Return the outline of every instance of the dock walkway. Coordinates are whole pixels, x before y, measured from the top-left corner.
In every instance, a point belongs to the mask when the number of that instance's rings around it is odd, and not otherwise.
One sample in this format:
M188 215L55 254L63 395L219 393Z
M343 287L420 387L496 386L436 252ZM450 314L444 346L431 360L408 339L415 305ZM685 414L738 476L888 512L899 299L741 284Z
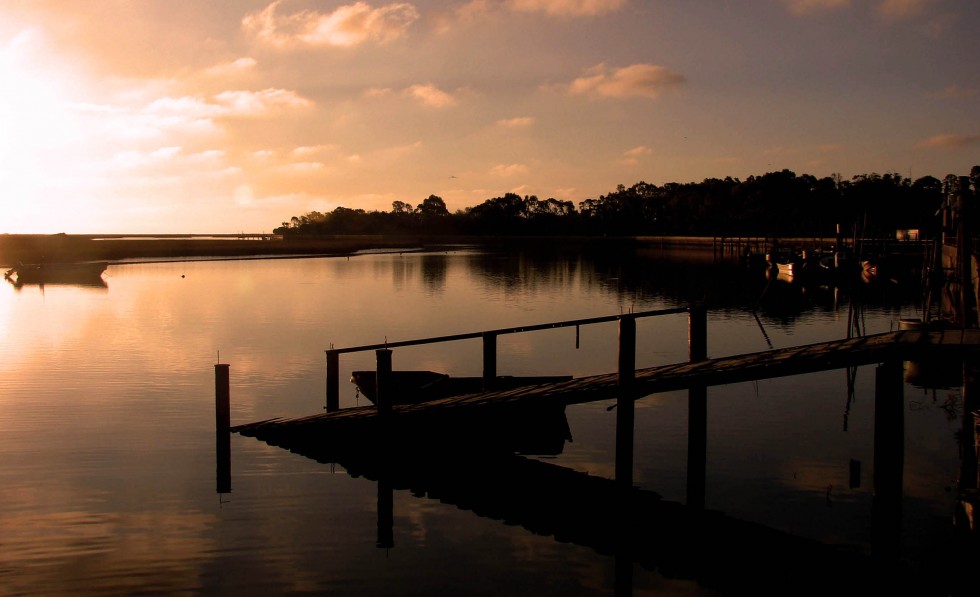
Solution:
M980 357L980 329L949 330L905 330L746 354L637 369L631 392L636 400L653 394L697 387L706 387L795 375L897 360L921 360L940 358L970 359ZM610 373L576 378L568 381L508 390L483 392L410 405L394 405L387 417L392 421L433 417L449 417L523 408L563 408L568 405L614 399L619 396L619 373ZM247 436L266 438L271 435L315 427L322 433L358 422L359 426L383 417L374 406L363 406L289 419L280 418L233 426L230 431Z

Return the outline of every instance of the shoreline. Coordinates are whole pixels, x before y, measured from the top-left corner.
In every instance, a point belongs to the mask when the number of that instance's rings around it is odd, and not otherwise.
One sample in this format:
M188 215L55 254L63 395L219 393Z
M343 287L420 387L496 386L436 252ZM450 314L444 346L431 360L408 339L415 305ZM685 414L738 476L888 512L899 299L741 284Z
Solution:
M254 235L221 235L217 234L179 235L0 234L0 266L9 268L20 264L101 261L112 263L132 263L144 260L156 262L165 261L331 257L350 256L367 251L408 251L443 250L447 247L468 247L577 248L617 248L676 250L697 250L733 256L747 250L757 254L765 253L771 240L763 237L658 236L623 237L547 236L527 237L424 235L342 235L307 237L282 237ZM833 238L778 239L781 245L813 248L833 245Z
M345 237L272 240L240 239L237 234L221 237L217 235L146 235L146 239L135 235L6 235L0 235L0 266L12 267L22 263L104 261L112 263L131 263L138 260L163 261L169 260L180 261L191 259L249 259L324 256L343 256L370 249L411 249L419 247L421 239L413 237L397 238L349 236Z

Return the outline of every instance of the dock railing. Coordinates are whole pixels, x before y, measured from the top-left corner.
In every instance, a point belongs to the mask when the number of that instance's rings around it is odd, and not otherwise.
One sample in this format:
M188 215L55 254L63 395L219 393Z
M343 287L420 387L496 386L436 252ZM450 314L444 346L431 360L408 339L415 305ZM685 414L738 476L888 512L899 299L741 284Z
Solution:
M375 350L377 354L379 383L391 367L390 350L393 348L482 338L483 348L483 389L491 389L497 376L497 337L502 335L537 331L568 327L576 327L576 346L578 346L578 330L580 326L620 321L619 345L621 377L632 378L635 355L635 320L640 318L685 313L690 313L690 341L699 346L705 345L706 325L706 311L700 304L682 307L626 313L615 315L504 328L442 336L348 347L326 349L326 412L339 411L340 377L339 358L341 354Z

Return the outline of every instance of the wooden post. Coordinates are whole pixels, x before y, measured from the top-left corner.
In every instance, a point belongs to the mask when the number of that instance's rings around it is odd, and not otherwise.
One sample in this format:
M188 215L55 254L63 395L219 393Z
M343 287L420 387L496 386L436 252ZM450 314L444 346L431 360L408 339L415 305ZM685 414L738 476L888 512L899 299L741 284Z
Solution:
M861 463L859 460L851 459L849 461L849 489L856 489L860 488L861 482Z
M325 410L328 412L334 412L339 410L339 353L329 349L326 353L326 399Z
M957 218L958 222L957 239L957 263L959 267L960 287L960 319L961 327L966 328L973 327L976 323L975 311L976 303L972 280L972 224L969 220L970 207L967 196L969 192L970 179L966 177L959 177L959 185L957 203Z
M689 306L689 359L693 362L699 361L707 359L707 308L702 304L698 303L694 303Z
M483 348L483 387L484 391L488 391L494 388L496 384L497 370L497 356L496 352L497 338L497 334L492 332L485 332L482 334Z
M215 364L215 401L216 429L221 430L228 430L230 427L230 364Z
M634 391L636 340L636 318L631 315L623 315L619 321L618 393L617 400L615 473L615 479L621 488L632 488L632 481L634 427Z
M968 362L963 364L963 415L960 439L961 451L961 470L959 486L960 491L969 491L978 489L979 476L976 437L976 424L973 412L980 410L980 387L978 377L978 367L976 363Z
M376 398L375 400L379 414L386 414L391 412L392 406L392 390L391 386L392 358L392 351L388 349L378 349L376 352Z
M897 561L900 555L904 454L904 386L902 361L892 360L876 367L875 389L872 524L872 558L890 562Z
M215 393L216 467L216 490L219 494L231 492L230 442L230 377L229 372L230 364L215 364Z
M387 549L394 547L394 541L393 526L394 522L393 515L393 486L388 474L382 474L377 481L377 532L376 547Z
M706 484L707 420L707 388L703 385L692 385L689 389L688 403L689 409L688 423L687 506L703 510L705 503ZM703 304L690 304L689 311L689 361L696 362L707 359L707 311Z

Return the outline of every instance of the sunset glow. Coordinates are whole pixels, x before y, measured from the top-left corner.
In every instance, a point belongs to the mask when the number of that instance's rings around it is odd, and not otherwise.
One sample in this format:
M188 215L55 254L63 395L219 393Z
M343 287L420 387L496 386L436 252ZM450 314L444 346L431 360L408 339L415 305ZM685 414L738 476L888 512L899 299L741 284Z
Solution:
M973 0L868 0L781 0L746 3L681 3L577 0L347 1L284 0L146 1L11 0L0 7L0 185L3 199L0 232L140 233L270 231L291 216L343 207L389 211L394 200L416 205L431 193L442 197L452 212L509 192L579 202L640 181L659 184L729 176L742 178L784 168L817 176L894 172L910 177L964 175L980 161L979 15Z

